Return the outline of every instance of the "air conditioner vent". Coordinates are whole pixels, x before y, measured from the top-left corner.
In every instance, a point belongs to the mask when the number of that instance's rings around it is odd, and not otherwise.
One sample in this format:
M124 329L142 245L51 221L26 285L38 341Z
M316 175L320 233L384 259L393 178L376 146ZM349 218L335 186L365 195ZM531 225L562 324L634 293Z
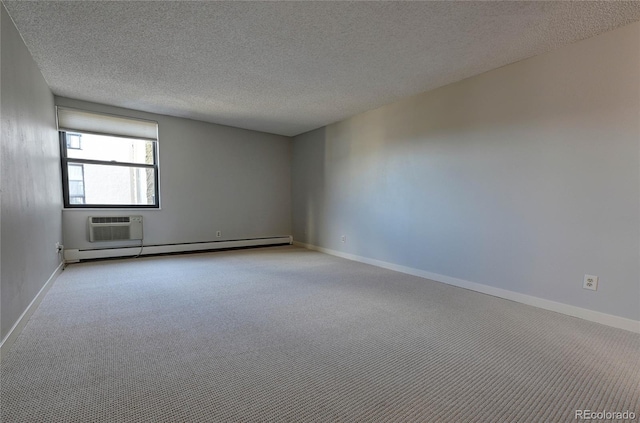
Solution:
M119 222L126 223L124 222L129 223L130 221L130 217L128 216L112 216L110 217L92 217L91 220L92 223L121 223Z
M109 216L105 217L89 217L89 242L111 241L126 240L139 240L143 239L142 216Z
M98 241L128 240L130 239L130 228L127 226L112 226L108 227L93 227L93 242Z

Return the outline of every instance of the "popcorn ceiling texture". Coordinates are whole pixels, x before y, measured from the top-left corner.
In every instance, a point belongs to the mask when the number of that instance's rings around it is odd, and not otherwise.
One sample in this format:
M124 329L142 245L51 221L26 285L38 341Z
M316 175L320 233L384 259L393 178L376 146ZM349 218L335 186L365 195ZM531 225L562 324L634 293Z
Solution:
M232 2L3 1L54 94L89 101L292 136L407 97L469 77L635 21L640 20L640 2Z

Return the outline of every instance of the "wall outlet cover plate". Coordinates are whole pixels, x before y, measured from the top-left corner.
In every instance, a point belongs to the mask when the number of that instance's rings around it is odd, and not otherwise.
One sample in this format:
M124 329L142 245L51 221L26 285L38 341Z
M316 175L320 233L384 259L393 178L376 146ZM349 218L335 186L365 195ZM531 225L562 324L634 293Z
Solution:
M585 275L584 277L583 284L583 288L586 289L595 291L597 290L598 282L598 276L590 275Z

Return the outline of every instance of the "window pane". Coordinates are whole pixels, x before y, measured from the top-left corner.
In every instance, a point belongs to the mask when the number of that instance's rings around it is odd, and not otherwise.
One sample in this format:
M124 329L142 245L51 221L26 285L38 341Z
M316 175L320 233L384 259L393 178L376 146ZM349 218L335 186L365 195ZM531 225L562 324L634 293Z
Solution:
M84 164L84 204L107 205L155 205L155 169L123 166ZM70 197L74 195L71 190L73 182L69 180L69 187Z
M70 164L69 166L68 164L68 177L71 182L71 180L82 181L83 179L83 165L74 165Z
M69 184L69 195L72 196L76 196L80 197L84 196L84 185L82 181L71 181L70 179Z
M80 149L81 147L81 134L67 134L67 148L74 149Z
M125 162L129 163L154 164L153 141L140 140L101 135L83 134L72 134L68 133L67 138L81 135L81 144L78 140L79 149L67 149L67 157L71 159L75 158L95 160Z

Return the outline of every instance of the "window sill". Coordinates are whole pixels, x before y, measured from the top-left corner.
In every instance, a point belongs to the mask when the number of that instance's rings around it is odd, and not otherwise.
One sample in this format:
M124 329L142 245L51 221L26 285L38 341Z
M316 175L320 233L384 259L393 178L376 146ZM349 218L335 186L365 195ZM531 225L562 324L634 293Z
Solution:
M161 207L157 208L102 208L98 207L94 208L64 208L63 206L62 211L72 211L77 212L90 211L109 212L113 211L118 212L134 212L159 211L163 209Z

